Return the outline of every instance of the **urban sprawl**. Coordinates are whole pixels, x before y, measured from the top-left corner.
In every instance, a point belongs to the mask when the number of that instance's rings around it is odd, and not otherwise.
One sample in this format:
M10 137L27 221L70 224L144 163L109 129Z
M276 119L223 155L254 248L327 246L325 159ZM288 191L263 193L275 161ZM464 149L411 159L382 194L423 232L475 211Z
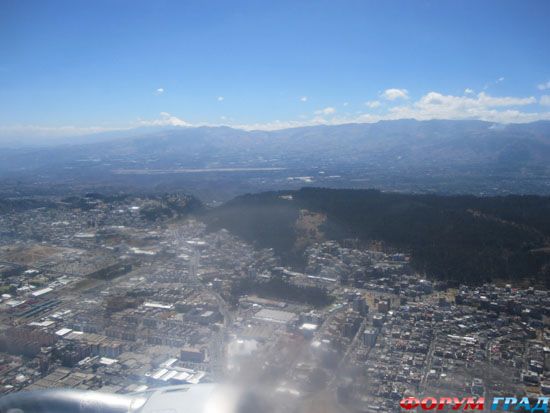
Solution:
M236 380L267 384L285 403L337 405L337 411L386 412L401 411L399 401L408 396L496 397L500 395L535 398L550 394L549 291L494 283L477 286L452 286L417 273L409 265L410 256L373 243L369 248L356 242L323 241L306 249L307 266L301 273L282 266L272 250L255 248L225 230L210 232L199 219L149 220L142 212L150 201L138 197L107 201L91 198L82 207L64 206L34 208L0 214L0 395L19 391L65 387L115 393L132 393L162 386Z

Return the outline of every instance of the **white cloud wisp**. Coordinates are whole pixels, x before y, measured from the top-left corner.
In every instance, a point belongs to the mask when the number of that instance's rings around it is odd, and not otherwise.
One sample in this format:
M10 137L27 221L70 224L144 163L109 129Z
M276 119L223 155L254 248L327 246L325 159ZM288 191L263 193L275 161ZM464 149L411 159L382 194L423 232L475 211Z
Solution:
M403 99L405 100L409 98L408 92L407 89L390 88L381 93L381 97L387 100L392 101L399 99Z

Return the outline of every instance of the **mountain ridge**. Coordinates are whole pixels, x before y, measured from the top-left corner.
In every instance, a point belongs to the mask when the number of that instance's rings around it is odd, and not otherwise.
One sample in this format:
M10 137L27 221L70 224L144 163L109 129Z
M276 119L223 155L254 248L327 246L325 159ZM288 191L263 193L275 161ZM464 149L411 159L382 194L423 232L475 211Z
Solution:
M273 131L246 131L224 127L170 128L135 136L120 136L115 139L98 142L42 148L9 149L0 151L0 177L16 179L29 183L40 177L41 182L49 184L66 182L68 172L73 183L87 185L114 185L143 186L147 188L184 189L198 192L199 197L204 197L205 182L213 183L212 175L199 177L194 171L219 171L215 179L225 181L224 186L231 189L223 198L228 199L240 193L274 189L297 188L297 184L309 182L313 185L336 187L378 187L382 189L429 192L448 189L452 193L496 193L501 188L506 192L550 194L550 153L550 121L508 125L504 126L482 121L410 120L396 120L367 124L321 125ZM142 176L152 170L160 176L137 180L130 175L139 169ZM183 174L195 173L193 181ZM247 174L239 173L247 169L256 170Z

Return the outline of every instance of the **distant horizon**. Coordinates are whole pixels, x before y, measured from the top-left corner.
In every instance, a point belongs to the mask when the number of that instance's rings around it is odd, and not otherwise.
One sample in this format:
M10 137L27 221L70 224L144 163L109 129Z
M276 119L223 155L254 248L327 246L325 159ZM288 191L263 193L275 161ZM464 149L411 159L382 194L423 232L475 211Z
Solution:
M245 132L278 132L288 130L321 127L334 127L356 125L374 125L387 122L387 123L404 121L425 122L477 122L486 123L490 125L499 125L504 127L512 125L526 125L538 123L550 123L550 119L535 120L528 122L508 122L510 123L488 121L479 119L424 119L403 118L399 119L383 119L371 122L351 122L332 124L319 124L292 126L275 129L246 129L242 127L232 125L216 124L182 125L147 125L135 126L124 128L103 130L94 132L84 132L65 135L49 136L39 136L29 137L28 135L26 140L21 141L20 137L16 136L12 137L5 137L0 135L0 147L30 147L42 144L49 146L59 144L66 144L71 143L70 138L80 139L75 144L91 143L98 142L91 140L87 143L81 139L105 136L104 140L108 140L115 139L116 136L134 132L139 133L134 136L126 136L126 138L132 138L145 137L151 133L165 131L190 130L204 128L225 128ZM144 132L142 135L138 132Z

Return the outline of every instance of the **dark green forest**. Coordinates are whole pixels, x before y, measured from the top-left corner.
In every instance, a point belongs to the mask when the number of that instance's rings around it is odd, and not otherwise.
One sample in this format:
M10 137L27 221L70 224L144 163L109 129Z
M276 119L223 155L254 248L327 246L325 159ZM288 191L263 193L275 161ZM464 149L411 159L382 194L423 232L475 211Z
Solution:
M305 188L295 191L269 192L238 197L222 206L207 212L204 217L211 229L225 228L260 247L272 247L286 264L298 268L304 265L304 247L296 248L297 234L295 224L301 209L325 214L327 218L321 229L327 239L355 238L365 242L379 240L391 247L411 253L413 267L433 278L473 283L496 279L513 280L531 277L550 285L550 197L525 196L488 197L421 195L386 193L375 190L348 190L313 188ZM292 200L286 199L281 195L292 195Z
M315 307L323 307L330 304L334 298L328 294L326 290L320 287L295 285L285 280L278 278L272 278L268 280L255 280L248 278L243 278L232 285L231 294L234 302L240 297L247 294L256 294L262 297L274 299L282 299L287 301L310 304Z

